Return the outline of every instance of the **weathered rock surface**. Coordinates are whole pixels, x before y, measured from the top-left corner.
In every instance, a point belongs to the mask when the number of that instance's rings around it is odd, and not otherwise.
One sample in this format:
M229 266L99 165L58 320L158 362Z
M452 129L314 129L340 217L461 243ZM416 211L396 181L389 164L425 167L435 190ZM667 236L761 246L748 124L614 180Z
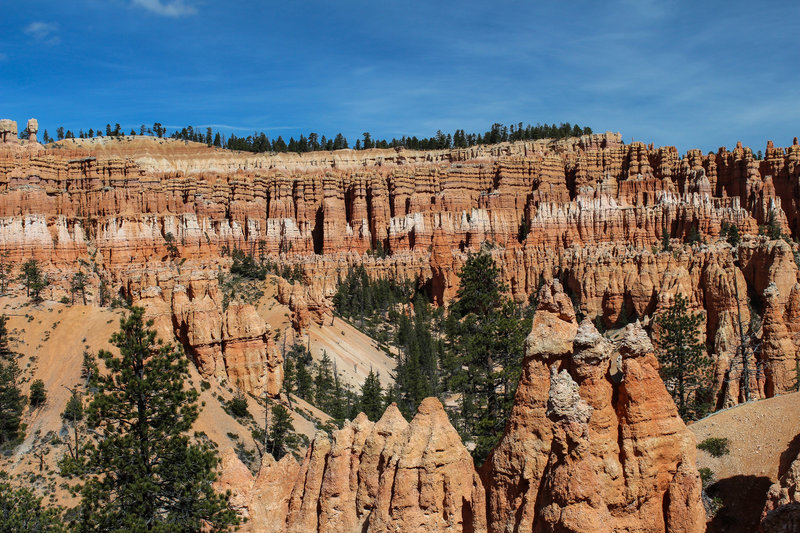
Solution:
M789 533L800 531L800 489L800 457L796 457L781 475L779 481L771 486L768 492L762 518L761 529L762 533Z
M527 344L523 373L506 433L482 469L482 477L487 488L489 532L542 531L604 532L608 531L697 532L705 530L705 515L700 496L701 486L695 463L695 443L693 435L687 430L661 380L650 340L639 324L629 325L617 345L601 336L589 319L578 325L569 299L557 281L545 285L540 292L540 303Z
M320 431L314 439L301 466L288 456L276 463L267 457L255 479L234 458L228 457L220 486L235 488L235 504L243 506L251 520L247 526L252 531L301 533L318 532L335 533L415 531L437 532L486 531L485 494L482 483L474 468L471 456L452 427L440 402L432 397L422 402L414 419L408 424L393 404L378 422L372 423L362 414L329 437Z
M375 150L295 154L244 154L162 139L138 138L60 141L58 149L38 150L17 149L16 125L5 121L6 146L0 150L0 250L14 265L35 257L49 273L53 298L68 294L69 281L80 260L97 265L90 276L90 301L97 302L100 281L126 294L129 278L185 261L182 270L214 271L230 264L223 251L238 247L300 271L303 283L281 288L280 294L291 308L297 330L331 319L331 297L350 267L363 263L370 276L415 279L428 287L435 301L445 306L458 288L457 274L469 254L487 240L512 297L521 302L537 292L542 280L561 279L587 317L600 317L606 327L621 325L624 318L650 316L667 302L659 295L683 293L695 311L705 311L705 333L715 364L719 408L743 401L745 373L739 352L739 322L750 323L747 295L758 300L770 283L775 283L779 295L765 323L766 345L784 351L748 361L748 368L772 369L760 382L749 372L751 397L768 396L790 388L789 375L800 354L800 294L793 245L755 235L772 213L784 234L800 235L800 144L778 149L769 143L764 161L757 161L750 150L739 146L707 155L693 149L681 157L675 148L622 143L620 135L608 134L552 141L519 142L441 151ZM745 240L735 249L719 238L723 223L736 225ZM680 244L695 229L707 243ZM166 238L172 234L179 257L170 257ZM673 252L660 250L664 234L672 239Z

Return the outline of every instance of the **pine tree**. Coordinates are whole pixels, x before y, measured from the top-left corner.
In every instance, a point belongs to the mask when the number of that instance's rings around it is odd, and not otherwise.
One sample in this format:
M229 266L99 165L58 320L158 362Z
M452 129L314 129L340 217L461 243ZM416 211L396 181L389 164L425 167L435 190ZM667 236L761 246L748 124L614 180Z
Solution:
M484 251L476 255L470 255L461 272L458 292L445 326L448 339L448 346L441 361L448 390L460 396L461 404L458 410L459 429L465 439L475 442L473 456L481 462L500 438L512 406L521 369L524 341L530 329L530 318L501 294L506 290L500 281L499 270L488 253Z
M0 445L16 440L20 436L21 417L25 403L25 399L18 386L20 371L14 359L0 362Z
M226 531L239 522L236 513L228 507L229 494L217 494L213 487L219 460L215 450L208 444L193 441L186 435L198 415L197 392L184 386L188 373L186 358L169 344L156 343L156 332L149 329L153 322L144 323L142 308L134 308L120 322L120 331L111 336L111 343L119 348L120 357L103 350L98 355L105 364L108 373L95 375L93 381L94 392L87 411L89 424L94 428L92 440L84 445L79 458L66 457L62 463L62 472L67 476L77 475L80 480L77 490L81 497L78 528L82 531Z
M332 366L332 361L328 355L324 350L321 360L317 364L314 379L314 405L331 416L334 416L330 412L334 398L335 392L334 388L335 384L334 376Z
M288 452L289 438L290 434L293 430L292 418L287 409L280 404L276 404L271 408L272 418L269 433L268 451L276 460L280 460Z
M18 386L20 371L16 361L16 354L9 349L8 342L7 317L0 314L0 446L16 440L20 435L21 418L25 402L25 399Z
M4 473L0 473L0 531L12 533L32 532L41 533L61 533L67 531L62 516L62 509L58 507L47 507L42 505L42 499L27 488L16 488L6 481L7 477Z
M296 396L310 403L314 403L314 398L313 379L311 375L308 371L307 364L299 361L296 367L295 392Z
M87 276L80 270L74 274L71 282L70 289L72 296L72 303L75 304L75 295L80 294L82 301L83 305L86 305L86 288Z
M40 294L42 289L47 286L47 279L42 273L38 265L38 261L31 259L22 264L22 272L21 279L26 288L26 294L35 302L41 301L41 297Z
M44 382L40 379L36 379L38 380L33 381L30 388L29 397L29 403L32 409L43 405L46 401L47 396L45 387Z
M679 293L670 307L656 319L658 354L661 365L660 372L666 386L676 403L681 417L685 420L693 420L703 416L707 399L703 395L708 384L711 361L705 354L705 347L700 340L701 315L688 312L686 299Z
M379 375L370 368L370 372L361 387L360 410L365 413L370 420L377 421L382 415L384 410L383 401L383 395L382 387L380 382Z

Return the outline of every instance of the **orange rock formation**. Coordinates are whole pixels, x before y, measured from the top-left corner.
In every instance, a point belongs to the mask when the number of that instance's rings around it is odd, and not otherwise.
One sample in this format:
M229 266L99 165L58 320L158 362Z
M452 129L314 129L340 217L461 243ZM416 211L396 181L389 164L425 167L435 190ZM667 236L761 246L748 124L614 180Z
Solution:
M305 277L301 286L282 287L280 294L292 308L295 328L330 319L330 299L350 266L364 264L371 276L420 279L438 304L446 304L458 287L457 273L469 253L488 240L512 296L520 302L537 292L543 280L559 278L579 302L582 313L613 327L622 316L650 316L679 291L706 317L705 339L715 360L719 407L739 403L749 388L751 398L776 394L791 387L790 372L798 360L800 298L793 246L755 235L772 214L782 232L793 237L800 233L800 188L800 144L778 149L770 143L762 161L741 145L706 155L692 149L681 157L675 148L623 143L617 133L551 141L520 142L440 151L384 150L344 151L303 154L243 154L170 140L143 138L62 141L46 150L20 150L16 137L6 133L0 148L0 251L14 264L33 257L45 263L54 299L67 292L70 278L82 260L90 267L91 300L97 302L100 281L136 302L155 301L148 291L167 290L164 303L174 308L169 282L146 275L147 284L130 282L144 273L173 269L203 272L211 295L216 269L230 264L223 252L238 247L285 265L299 265ZM194 338L190 330L204 298L187 289L186 298L195 309L180 322L188 350L215 376L223 366L253 373L254 357L247 355L233 365L223 364L226 348L237 350L220 329L216 338ZM767 350L741 356L739 322L750 323L747 295L757 304L770 282L779 291L758 334ZM745 240L736 250L718 239L723 223L737 225ZM209 296L216 308L213 324L227 323L217 298ZM706 244L680 245L695 228ZM255 384L262 377L235 372L227 377ZM172 259L165 240L171 233L180 255ZM674 252L660 251L664 233L672 238ZM0 130L10 132L17 128L7 120Z
M695 463L695 440L683 423L658 374L658 364L648 337L638 324L628 325L617 347L599 334L589 319L577 324L572 304L557 281L542 287L539 306L527 344L523 374L505 435L484 466L482 476L488 489L488 524L491 532L542 531L603 532L607 531L694 532L705 531L705 513L700 499L701 487Z

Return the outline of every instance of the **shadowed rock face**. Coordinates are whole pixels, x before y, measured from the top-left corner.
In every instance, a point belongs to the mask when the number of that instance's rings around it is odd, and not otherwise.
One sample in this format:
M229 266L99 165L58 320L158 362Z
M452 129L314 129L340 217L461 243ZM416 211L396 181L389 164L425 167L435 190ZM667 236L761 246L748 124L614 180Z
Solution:
M639 324L629 325L616 345L601 336L588 319L578 326L570 302L557 282L543 286L539 306L527 344L523 374L505 435L482 469L482 477L487 488L489 532L548 531L598 532L611 531L704 531L706 517L700 500L701 486L695 463L695 437L687 430L659 376L658 365L649 339Z
M779 481L771 486L768 491L765 506L762 514L761 531L765 533L788 533L800 531L800 456L797 456L784 472L781 472Z

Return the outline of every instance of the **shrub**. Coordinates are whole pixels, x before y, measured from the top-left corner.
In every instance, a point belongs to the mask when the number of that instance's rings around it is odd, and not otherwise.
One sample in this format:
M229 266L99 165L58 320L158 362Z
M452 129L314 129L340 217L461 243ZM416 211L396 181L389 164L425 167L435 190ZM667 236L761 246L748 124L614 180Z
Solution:
M720 457L729 454L729 439L726 438L710 437L704 440L697 445L698 448L705 451L714 457Z
M249 417L251 416L248 409L248 405L245 397L243 393L239 392L227 403L228 411L235 417L240 418Z
M703 488L707 487L713 479L713 473L711 469L707 467L703 467L698 470L700 475Z
M29 399L30 404L33 409L45 403L46 399L46 393L45 386L42 380L38 379L31 384Z

